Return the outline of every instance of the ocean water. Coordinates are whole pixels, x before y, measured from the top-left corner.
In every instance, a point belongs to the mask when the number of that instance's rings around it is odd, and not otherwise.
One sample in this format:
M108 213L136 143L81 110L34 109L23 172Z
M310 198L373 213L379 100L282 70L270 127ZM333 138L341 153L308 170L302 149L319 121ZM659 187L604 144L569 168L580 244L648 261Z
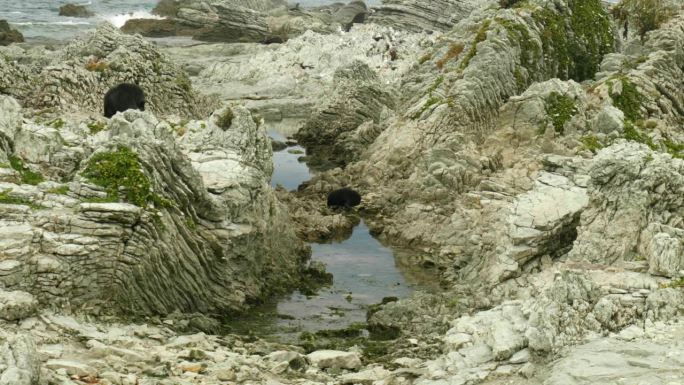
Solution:
M77 34L93 28L98 24L104 21L109 21L120 27L130 18L148 18L155 17L150 12L159 0L92 0L88 1L70 0L0 0L0 19L5 19L16 28L27 38L44 38L60 40L68 40ZM90 18L75 18L58 16L59 6L69 3L73 3L85 6L97 15ZM336 0L291 0L290 3L298 3L305 7L329 4L336 2ZM379 3L379 0L366 1L370 5Z

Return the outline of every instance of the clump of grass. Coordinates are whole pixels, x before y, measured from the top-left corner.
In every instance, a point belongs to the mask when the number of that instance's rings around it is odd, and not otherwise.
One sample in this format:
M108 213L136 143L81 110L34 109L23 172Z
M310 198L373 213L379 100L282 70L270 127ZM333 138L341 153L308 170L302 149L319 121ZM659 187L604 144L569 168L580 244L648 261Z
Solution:
M22 183L33 185L36 185L44 181L44 177L37 173L32 171L24 165L22 160L15 156L10 156L9 159L11 168L20 173Z
M226 130L230 128L232 124L232 122L234 118L234 114L231 108L227 107L225 110L222 114L218 116L216 122L218 126L224 130Z
M99 186L104 187L109 201L119 201L119 190L123 189L125 196L125 200L138 206L145 207L151 202L160 207L168 207L169 201L155 194L152 190L150 181L142 171L138 156L127 147L121 146L114 152L101 152L94 155L90 158L85 169L82 174L87 180Z
M556 92L552 92L546 99L546 111L552 122L555 130L558 134L563 134L565 125L577 112L577 108L574 100L568 96L560 94Z
M580 142L582 143L584 148L592 152L592 153L596 153L599 150L604 147L600 142L596 136L592 135L588 135L580 138Z
M625 118L634 122L640 120L643 116L641 109L642 105L641 100L644 99L634 84L626 76L618 79L621 86L621 91L618 93L614 91L614 83L609 84L609 93L615 107L621 110L625 114Z
M94 121L95 122L88 123L87 126L89 130L90 134L96 134L106 129L106 125L104 122Z
M66 186L62 186L55 188L50 189L45 192L52 194L65 195L68 193L69 189L69 187L65 185Z
M459 43L452 43L449 47L449 49L444 56L435 63L436 67L441 70L442 70L446 63L450 61L458 58L465 48L463 44Z
M675 158L684 159L684 144L678 143L675 142L668 138L663 142L667 150L667 151L671 156Z
M58 118L53 120L48 124L52 127L56 129L60 129L64 127L66 123L65 121L60 118Z
M645 144L653 150L657 150L659 148L653 141L650 137L640 132L634 124L634 123L630 121L626 121L624 129L624 138L628 140L633 141L640 143Z

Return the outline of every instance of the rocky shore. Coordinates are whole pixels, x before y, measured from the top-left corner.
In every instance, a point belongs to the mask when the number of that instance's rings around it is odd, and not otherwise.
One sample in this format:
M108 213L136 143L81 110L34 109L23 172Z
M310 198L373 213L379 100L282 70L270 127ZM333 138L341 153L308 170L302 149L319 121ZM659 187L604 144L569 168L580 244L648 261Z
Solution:
M662 18L644 33L630 0L615 6L596 0L533 0L504 2L388 0L373 8L359 2L304 10L276 0L230 2L222 0L164 0L156 7L169 34L150 33L163 25L123 28L156 36L187 35L210 43L159 47L139 35L126 34L107 24L57 50L36 46L0 46L0 217L0 384L371 384L375 385L510 384L565 385L644 383L651 385L684 383L684 291L684 8L670 1L657 2ZM442 291L386 300L368 309L367 322L341 330L303 331L296 345L269 341L252 334L232 334L230 323L264 301L303 287L315 291L325 273L309 260L309 242L346 238L361 219L382 242L411 252L409 263L438 272ZM270 187L273 151L265 127L276 125L308 149L305 160L316 175L295 191ZM149 109L102 118L101 97L109 87L123 81L136 82L147 92ZM358 189L364 199L358 210L343 213L325 207L325 194L344 185Z

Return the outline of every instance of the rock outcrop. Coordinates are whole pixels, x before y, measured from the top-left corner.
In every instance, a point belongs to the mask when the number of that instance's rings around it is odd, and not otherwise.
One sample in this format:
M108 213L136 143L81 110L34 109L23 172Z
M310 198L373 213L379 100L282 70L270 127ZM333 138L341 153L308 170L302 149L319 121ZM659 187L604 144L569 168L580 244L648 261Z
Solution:
M397 29L417 32L424 31L434 31L445 32L450 30L461 20L469 16L472 11L482 6L484 2L469 0L435 0L427 2L418 0L383 0L381 5L374 7L369 22L389 26ZM487 1L493 4L495 1Z
M296 238L284 207L278 202L268 184L272 170L270 142L246 109L238 107L220 109L207 121L194 121L175 129L146 112L126 111L103 123L64 121L52 126L20 119L21 110L7 97L3 97L8 110L3 110L2 138L8 143L11 173L0 182L0 206L1 280L4 287L29 291L45 306L87 306L107 302L111 310L124 310L129 313L169 313L175 310L189 312L222 313L245 309L248 302L284 291L296 285L307 256L306 250Z
M66 4L59 7L59 16L79 17L82 18L93 17L95 14L91 11L87 9L84 5L70 4Z
M0 46L5 46L13 43L24 42L24 37L20 32L15 29L11 28L6 20L0 20Z
M646 259L649 263L651 273L677 278L684 269L684 255L681 250L684 243L684 199L681 193L684 189L684 160L672 159L671 155L654 152L642 144L631 143L620 146L612 146L598 153L590 170L589 205L582 215L582 223L578 230L579 235L570 254L571 258L584 259L594 263L608 264L635 259Z
M49 109L63 112L88 110L98 114L102 111L104 95L109 88L121 82L137 83L145 92L148 110L156 114L198 118L208 116L219 104L212 99L198 94L192 87L187 75L174 64L152 44L140 37L123 34L110 24L104 23L94 32L74 41L61 50L49 53L24 52L29 59L21 62L11 61L7 58L0 58L0 92L11 95L21 102L23 106L42 110Z
M307 153L313 157L309 162L309 166L315 168L318 163L343 165L357 159L364 145L369 145L381 131L374 126L379 124L382 117L388 115L387 110L392 110L395 105L395 95L382 84L377 76L364 62L356 61L347 66L336 69L333 80L332 98L317 107L315 112L298 131L295 137L307 149ZM360 127L364 122L368 125ZM358 134L359 139L353 141ZM354 132L358 129L360 133Z

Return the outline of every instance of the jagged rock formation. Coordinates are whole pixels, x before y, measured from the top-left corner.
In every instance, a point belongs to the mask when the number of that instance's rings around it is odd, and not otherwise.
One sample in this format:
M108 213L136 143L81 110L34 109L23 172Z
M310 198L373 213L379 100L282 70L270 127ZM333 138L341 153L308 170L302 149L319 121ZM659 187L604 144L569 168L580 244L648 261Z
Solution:
M198 74L192 80L200 88L209 93L216 93L226 99L243 101L248 108L271 122L294 120L292 124L296 130L312 115L314 108L326 109L330 103L330 96L334 96L333 81L336 71L358 61L365 63L385 87L397 86L402 76L411 70L422 48L433 44L434 36L410 34L372 25L362 25L348 33L333 35L324 35L309 31L278 46L264 46L231 45L230 49L217 45L200 46L187 49L170 49L169 54L185 62L185 66ZM397 53L397 60L391 61L391 50ZM211 60L197 61L197 57L211 57Z
M242 0L238 1L216 0L185 0L183 1L164 1L159 3L153 12L168 18L163 20L149 19L130 20L121 29L128 33L140 33L146 36L169 36L178 35L191 36L198 40L220 42L248 42L281 43L308 30L325 33L336 32L340 27L348 31L354 23L363 23L368 9L362 1L354 1L344 6L336 4L307 10L296 8L290 9L285 1L275 0Z
M484 7L474 11L421 60L422 64L404 81L398 116L384 121L389 124L369 147L361 161L348 167L348 173L361 190L377 192L367 205L376 213L368 223L387 241L423 249L433 249L430 263L447 264L464 277L474 277L484 270L494 283L519 270L531 260L545 255L544 247L528 256L515 250L519 246L538 248L540 240L532 241L508 228L509 214L514 213L513 197L531 189L541 180L537 173L543 166L533 156L548 153L568 156L576 143L556 143L552 137L585 130L582 125L587 96L578 84L550 82L533 89L517 103L511 98L507 114L498 115L499 108L511 97L522 92L532 83L554 77L582 80L592 76L604 55L613 49L613 31L607 16L598 1L580 2L570 1L559 7L533 2L524 8L501 9ZM572 230L553 219L549 228L533 230L559 236L565 248L572 242ZM569 217L559 216L558 220L573 224L582 205L571 205L568 210ZM526 151L516 155L511 149L511 139ZM559 118L530 121L536 116L551 116L560 112ZM555 34L575 37L562 40L550 37ZM570 23L560 22L570 13L574 15ZM535 137L539 131L546 132L547 139Z
M20 32L16 30L11 28L6 20L0 20L0 46L4 46L8 45L12 43L23 42L24 40L23 36Z
M598 154L590 171L591 181L589 187L590 203L583 214L578 238L570 255L571 258L585 259L595 263L610 264L639 257L646 258L651 266L651 272L660 275L675 277L684 269L684 256L681 243L684 232L684 201L681 192L684 187L684 160L672 158L669 154L653 153L646 145L632 144L623 146L612 146Z
M297 132L296 137L299 143L307 148L307 152L315 158L308 162L310 166L315 168L315 164L329 162L345 164L357 159L361 145L371 143L379 133L374 127L386 115L385 110L393 110L395 103L395 97L392 92L385 87L375 73L363 62L357 61L347 66L339 68L335 71L332 93L333 97L325 101L323 105L319 105L314 113ZM361 130L369 135L359 134L362 138L356 143L348 139L362 123L368 123L371 127L364 126Z
M63 122L59 126L20 121L21 110L5 96L3 115L17 115L3 122L2 136L11 151L4 154L11 162L11 172L0 182L1 282L5 287L21 289L33 293L43 305L90 305L104 301L128 312L166 314L175 310L218 313L243 309L249 301L281 292L296 284L307 255L291 229L285 208L277 201L268 184L272 171L270 142L245 108L226 108L218 111L207 121L190 123L177 131L148 113L134 111L118 114L107 123Z
M465 0L434 0L429 2L417 0L383 0L381 5L374 7L369 22L389 26L397 29L417 32L424 31L436 31L445 32L450 30L462 19L468 16L475 9L483 5L481 1ZM487 2L494 3L492 0Z
M202 96L193 90L187 75L151 44L138 36L130 36L123 34L110 24L104 22L95 32L74 41L61 50L51 53L30 51L10 53L14 56L26 55L30 60L11 61L4 57L0 58L0 92L11 95L27 107L60 111L91 111L99 114L103 107L103 96L110 87L122 82L137 83L146 92L148 110L161 115L177 115L197 118L208 115L218 104L207 96Z

